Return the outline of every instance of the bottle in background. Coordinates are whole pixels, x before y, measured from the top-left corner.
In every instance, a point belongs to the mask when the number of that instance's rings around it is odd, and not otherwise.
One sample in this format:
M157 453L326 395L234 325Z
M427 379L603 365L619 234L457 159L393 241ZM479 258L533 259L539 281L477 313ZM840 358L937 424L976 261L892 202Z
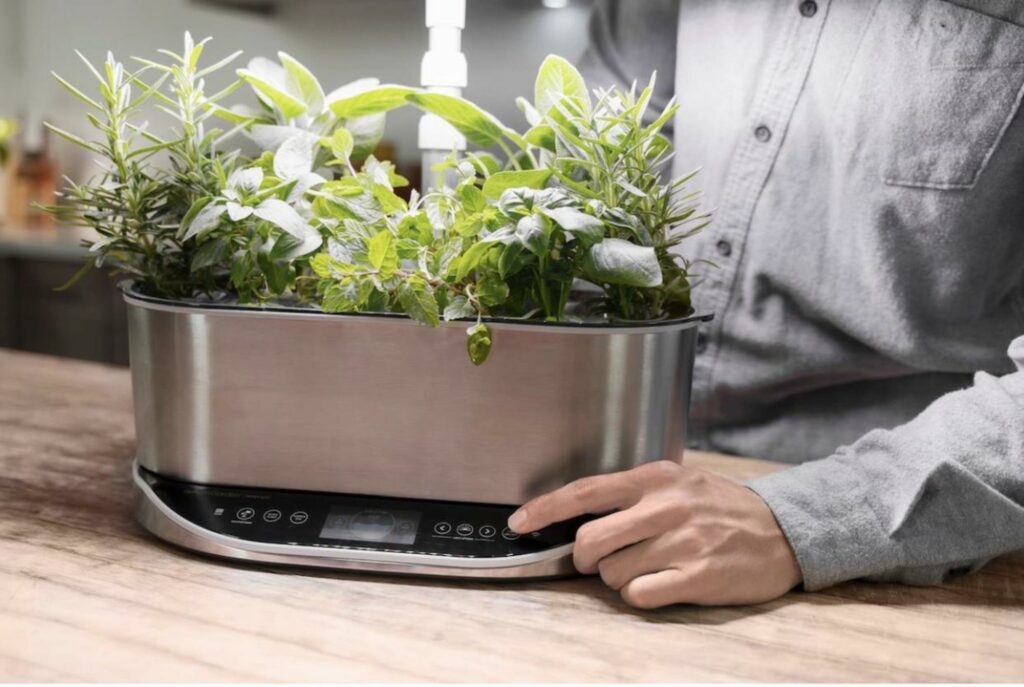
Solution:
M28 116L26 120L10 173L7 197L7 222L13 226L29 228L54 227L54 219L42 210L31 207L33 203L52 205L56 199L57 171L49 147L49 133L40 117Z

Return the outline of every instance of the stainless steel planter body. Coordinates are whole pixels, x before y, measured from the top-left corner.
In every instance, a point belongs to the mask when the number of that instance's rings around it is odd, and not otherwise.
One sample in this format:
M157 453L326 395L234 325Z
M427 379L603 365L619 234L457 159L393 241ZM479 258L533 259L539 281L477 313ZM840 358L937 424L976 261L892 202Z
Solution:
M400 317L322 314L309 312L187 306L128 295L130 346L139 464L153 471L192 482L491 503L515 504L581 476L624 469L646 461L682 458L698 318L646 327L588 327L491 323L495 348L481 367L474 367L465 353L465 322L430 329Z

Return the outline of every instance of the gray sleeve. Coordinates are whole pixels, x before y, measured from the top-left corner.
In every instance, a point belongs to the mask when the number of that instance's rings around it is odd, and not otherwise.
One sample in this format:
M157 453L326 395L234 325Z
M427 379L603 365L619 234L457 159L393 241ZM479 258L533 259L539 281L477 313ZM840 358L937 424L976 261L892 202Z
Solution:
M579 61L578 67L591 87L607 88L613 86L628 88L635 79L640 87L646 86L652 72L657 72L657 79L650 112L661 111L675 92L675 69L679 0L597 0L590 18L589 31L589 46ZM665 133L672 133L670 124Z
M1014 340L1008 351L1018 370L1001 378L978 372L972 387L940 397L913 421L892 430L875 430L830 457L749 481L748 485L768 503L794 549L804 577L804 587L813 590L858 577L915 584L937 584L948 576L976 569L995 556L1024 548L1024 339Z

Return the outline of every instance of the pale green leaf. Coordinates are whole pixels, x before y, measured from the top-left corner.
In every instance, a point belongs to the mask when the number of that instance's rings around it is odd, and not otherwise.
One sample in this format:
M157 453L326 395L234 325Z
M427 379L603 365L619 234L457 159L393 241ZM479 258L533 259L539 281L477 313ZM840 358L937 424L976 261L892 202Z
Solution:
M505 127L492 115L467 100L454 96L438 93L417 92L408 96L408 101L421 109L436 115L445 120L466 137L469 142L478 147L489 147L501 140L506 131Z
M270 100L285 117L292 118L299 116L307 111L307 105L281 88L262 78L248 69L239 69L237 72L239 77L248 83L258 92Z
M340 98L329 103L329 107L334 114L341 118L348 119L386 112L405 105L409 96L417 91L412 88L389 84L385 84L351 95Z
M551 169L540 169L536 170L514 170L499 172L491 175L485 182L483 186L483 193L486 198L496 201L507 189L518 188L543 189L552 174Z
M396 240L393 234L388 230L382 230L370 239L368 246L368 260L373 267L378 270L381 278L390 278L398 268L398 258Z
M585 255L584 267L589 279L597 283L603 283L648 288L660 286L663 282L662 272L654 248L634 244L624 240L609 238L592 246Z
M325 97L322 87L312 72L294 58L283 52L278 52L278 56L285 71L287 83L291 92L300 94L309 111L316 113L320 111L324 105Z
M563 58L555 55L549 55L542 64L539 70L534 91L535 99L534 103L535 107L542 115L546 115L555 105L565 97L577 99L586 106L586 112L590 111L590 100L585 81L573 65Z

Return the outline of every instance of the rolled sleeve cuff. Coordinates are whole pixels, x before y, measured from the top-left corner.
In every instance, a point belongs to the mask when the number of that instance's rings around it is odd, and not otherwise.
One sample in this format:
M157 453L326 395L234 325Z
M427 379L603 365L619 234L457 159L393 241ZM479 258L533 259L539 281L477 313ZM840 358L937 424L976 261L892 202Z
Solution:
M883 573L899 567L900 558L898 549L881 524L871 505L870 494L857 474L836 457L804 464L746 482L746 486L759 495L769 506L794 551L803 576L805 590L815 591L844 581Z

